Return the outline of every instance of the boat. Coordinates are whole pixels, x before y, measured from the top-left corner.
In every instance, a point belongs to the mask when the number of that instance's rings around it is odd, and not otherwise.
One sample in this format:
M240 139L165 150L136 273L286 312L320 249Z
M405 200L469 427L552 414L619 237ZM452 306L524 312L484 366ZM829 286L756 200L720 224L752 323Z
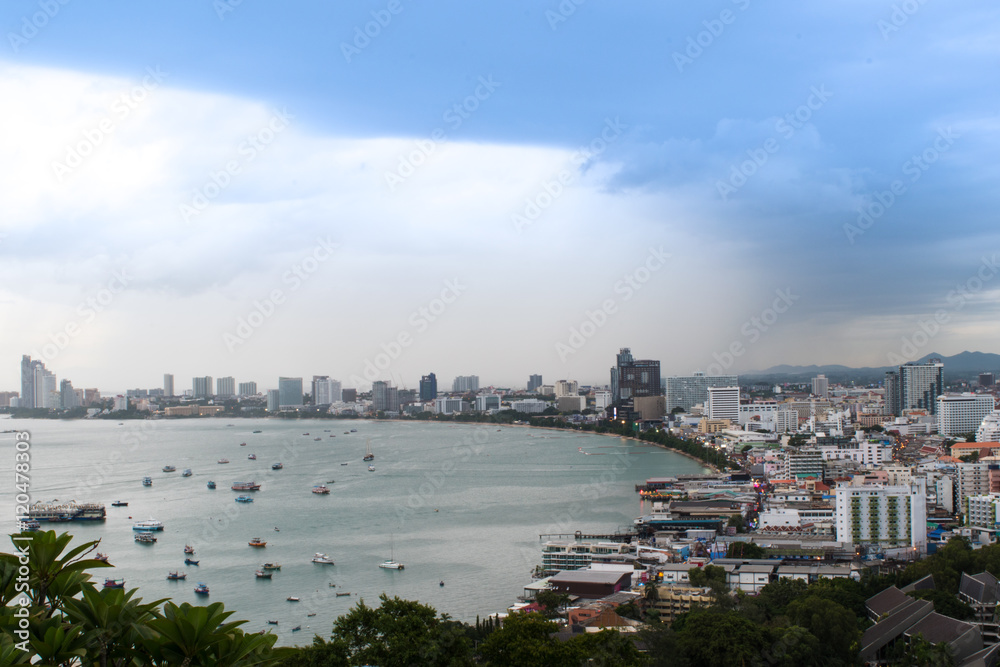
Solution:
M267 623L271 625L278 625L279 623L278 621L274 620L268 620Z
M387 559L378 565L381 568L385 569L404 570L404 565L394 560L394 539L391 543L390 559Z
M364 461L371 461L375 458L371 448L371 443L370 438L366 444L366 452L363 458Z
M213 481L208 481L207 484L207 488L211 490L217 489L216 488L216 483Z
M22 532L32 532L40 530L40 522L32 520L27 520L29 521L24 521L20 524Z
M350 596L352 594L349 592L338 592L334 595L336 595L336 597Z
M349 431L345 431L344 433L345 435L349 435Z
M228 464L229 462L229 460L224 458L218 460L218 464Z
M279 470L283 469L283 464L279 462L272 464L271 469L274 470Z
M262 485L253 481L247 482L233 482L231 489L235 491L259 491Z
M443 581L443 580L439 582L439 586L442 587L445 585Z
M327 556L326 554L317 552L312 559L313 563L334 565L334 561Z
M271 571L257 570L255 572L255 576L260 579L271 579L273 574Z
M259 537L254 537L248 542L249 546L254 547L266 547L266 541L264 541Z
M206 584L199 582L194 589L194 593L201 595L209 595L209 588Z
M321 441L321 438L320 437L316 437L315 439L314 437L314 441Z
M262 430L255 430L252 432L256 434L258 433L262 433Z
M134 541L138 543L149 544L155 543L158 539L149 532L140 532L134 534Z
M43 522L90 521L106 521L106 509L103 504L95 503L77 503L73 501L68 501L64 503L54 501L50 503L37 502L29 506L25 518L30 521Z
M249 454L248 456L248 460L256 460L257 458L255 454Z
M286 598L286 601L293 602L297 602L301 599L300 598L296 596L290 596Z
M292 628L292 632L300 631L301 629L301 625Z
M313 617L317 615L316 612L312 612L312 613L307 614L307 617Z
M236 502L245 503L251 503L255 500L250 496L242 495L243 496L238 496L235 500Z
M186 579L186 573L173 572L169 572L167 576L167 580L182 580Z
M165 472L174 472L176 471L176 467L171 465L168 465L163 467L162 471Z
M185 558L184 563L187 565L195 565L195 566L199 565L200 561L188 558Z
M145 486L152 486L152 478L147 476L143 478L142 483Z
M184 477L189 477L193 475L192 469L188 468L183 470L182 475Z
M125 507L129 506L127 501L123 501L117 500L119 501L114 501L112 504L113 507Z
M189 545L185 545L184 550L183 550L185 554L193 554L196 552L195 551L193 547Z
M162 522L150 518L149 520L137 522L133 526L133 531L162 531L164 526Z
M97 552L94 558L96 560L107 563L109 558L106 554L99 552Z
M312 488L312 493L317 494L330 494L330 489L324 485L320 484L321 485L314 485Z
M372 464L371 463L368 467L368 471L373 472L375 471L375 466Z
M349 464L348 462L344 462L339 465L344 466L350 465Z
M105 578L103 586L105 588L124 588L125 583L125 579L115 579Z
M357 429L352 428L351 430L350 428L350 432L353 433L357 432Z
M240 445L242 447L247 445L247 443L245 442L241 442Z
M302 434L304 436L308 436L311 434L307 432Z
M281 570L281 565L277 563L266 562L262 565L261 569L266 570L264 571L271 570Z

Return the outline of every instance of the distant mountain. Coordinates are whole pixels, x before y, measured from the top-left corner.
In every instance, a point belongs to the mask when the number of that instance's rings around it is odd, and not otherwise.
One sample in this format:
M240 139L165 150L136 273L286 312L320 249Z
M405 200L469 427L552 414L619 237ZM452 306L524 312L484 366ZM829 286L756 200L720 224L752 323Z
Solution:
M813 377L818 374L823 374L832 380L838 381L842 378L862 379L880 377L888 370L892 370L896 366L870 367L856 368L837 364L800 366L782 364L758 371L753 371L739 374L742 378L771 377L777 376L788 377ZM928 354L915 361L923 363L932 358L939 358L943 363L946 376L965 376L982 372L1000 372L1000 354L965 351L949 357L935 353Z

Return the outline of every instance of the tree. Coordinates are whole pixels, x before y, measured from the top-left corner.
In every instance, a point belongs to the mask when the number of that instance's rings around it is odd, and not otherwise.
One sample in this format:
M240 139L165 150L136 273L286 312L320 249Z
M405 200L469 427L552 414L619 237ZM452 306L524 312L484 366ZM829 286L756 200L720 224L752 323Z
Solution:
M566 648L578 655L576 664L593 665L613 665L617 667L642 667L645 663L644 659L630 636L614 630L604 630L596 633L585 633L574 637L566 642Z
M771 620L785 614L787 606L794 600L805 595L808 589L807 583L799 579L793 579L785 577L770 583L762 588L757 598L758 602L762 605Z
M727 523L727 527L731 527L735 528L737 533L742 533L746 532L746 526L744 518L741 514L735 514L730 517Z
M736 612L718 612L711 610L697 610L684 615L682 624L675 623L678 645L687 660L694 665L711 665L715 667L740 667L755 663L767 647L765 632Z
M934 605L934 611L946 616L960 620L972 620L975 614L974 610L967 604L958 599L956 596L942 590L934 589L928 589L924 590L918 590L907 593L911 597L923 600L930 600Z
M538 592L535 598L536 602L542 610L542 613L549 618L553 618L559 615L559 609L569 603L570 599L570 595L551 589L546 589Z
M695 567L688 570L690 583L694 586L703 587L708 587L713 585L726 587L726 570L720 566L711 565L707 565L703 567Z
M829 660L827 664L850 665L855 663L858 651L858 644L861 634L858 628L857 619L854 613L842 605L814 594L793 600L787 607L788 617L793 623L806 629L819 640Z
M752 542L736 541L730 543L727 548L727 558L758 559L766 558L766 553L764 548Z
M536 613L513 613L506 618L501 628L493 632L480 647L480 655L484 663L492 667L506 667L510 666L527 667L566 667L578 665L580 661L574 648L562 644L551 635L557 631L557 625Z

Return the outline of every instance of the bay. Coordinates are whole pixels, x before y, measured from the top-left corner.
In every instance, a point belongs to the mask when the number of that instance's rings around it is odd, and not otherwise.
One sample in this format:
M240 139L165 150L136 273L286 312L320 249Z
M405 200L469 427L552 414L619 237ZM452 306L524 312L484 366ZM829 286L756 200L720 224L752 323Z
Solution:
M31 432L31 501L72 500L107 504L108 521L50 524L46 527L72 533L78 541L98 539L115 567L96 572L98 577L125 578L127 588L138 587L146 600L168 597L178 603L223 601L249 632L265 628L279 635L279 645L308 644L315 632L327 637L335 619L362 599L377 607L380 593L416 600L466 622L501 611L517 600L541 556L540 533L611 533L629 526L641 510L634 485L650 477L705 471L699 462L663 449L620 438L545 429L489 425L349 420L212 419L105 421L3 420L0 430L17 429ZM8 534L15 529L13 477L0 490L0 527ZM166 524L154 546L134 543L132 523L151 518ZM251 504L236 503L232 482L253 480L263 485ZM256 580L254 572L265 560L282 564L271 580ZM10 471L14 466L13 434L0 435ZM392 555L406 566L404 571L380 569L378 564ZM194 546L199 566L184 566L184 544ZM362 459L369 439L375 456L373 473ZM336 565L311 563L314 552L328 553ZM211 592L207 599L193 593L196 582L206 582ZM185 581L166 581L167 571L186 571ZM312 485L327 483L330 495L312 494ZM263 549L247 545L254 536L268 541ZM144 475L154 478L151 488L140 485ZM128 508L110 507L118 499L129 502ZM193 469L192 477L180 476L185 467ZM165 465L176 466L177 472L161 472ZM208 480L217 482L217 490L207 490Z

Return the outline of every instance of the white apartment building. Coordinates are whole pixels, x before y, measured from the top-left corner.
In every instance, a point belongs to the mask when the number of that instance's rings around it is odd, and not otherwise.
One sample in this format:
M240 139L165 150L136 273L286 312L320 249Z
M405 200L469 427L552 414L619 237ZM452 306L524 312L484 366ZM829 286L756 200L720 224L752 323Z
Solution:
M986 394L976 394L967 392L959 394L944 394L937 397L936 417L937 421L937 430L940 435L950 436L977 431L985 417L994 411L994 400L992 395Z
M549 406L548 402L537 399L524 399L526 400L515 401L511 402L511 409L518 412L533 414L543 413Z
M859 486L841 484L835 489L836 505L836 525L838 541L856 544L876 544L885 548L902 547L914 547L918 553L926 552L926 480L916 477L909 486L893 486L878 484Z
M775 402L760 403L744 404L738 406L738 423L745 428L748 424L755 430L769 430L776 433L781 433L798 430L798 413L794 410L788 410L782 405Z
M996 442L1000 441L1000 411L993 411L984 417L977 429L976 438L976 442Z
M739 418L740 394L739 386L729 386L727 387L708 387L708 412L707 417L710 419L727 419L737 423Z
M462 412L463 408L463 402L461 398L444 397L435 398L435 407L434 412L438 414L443 414L447 415Z
M574 396L578 394L578 382L576 381L558 380L554 386L554 393L556 397L569 396Z
M596 410L600 411L608 408L611 404L611 395L612 397L611 391L599 390L594 392L595 404Z
M854 441L844 445L820 445L816 448L821 452L824 460L851 460L867 467L877 467L892 461L892 446L878 441L867 440L863 442Z
M984 495L990 493L989 468L990 463L984 462L957 463L958 497L962 499L972 496Z
M1000 494L993 493L973 496L968 497L964 499L964 525L988 528L994 528L1000 525Z
M481 412L486 412L490 410L500 410L501 399L500 395L495 394L477 395L475 402L475 410Z

